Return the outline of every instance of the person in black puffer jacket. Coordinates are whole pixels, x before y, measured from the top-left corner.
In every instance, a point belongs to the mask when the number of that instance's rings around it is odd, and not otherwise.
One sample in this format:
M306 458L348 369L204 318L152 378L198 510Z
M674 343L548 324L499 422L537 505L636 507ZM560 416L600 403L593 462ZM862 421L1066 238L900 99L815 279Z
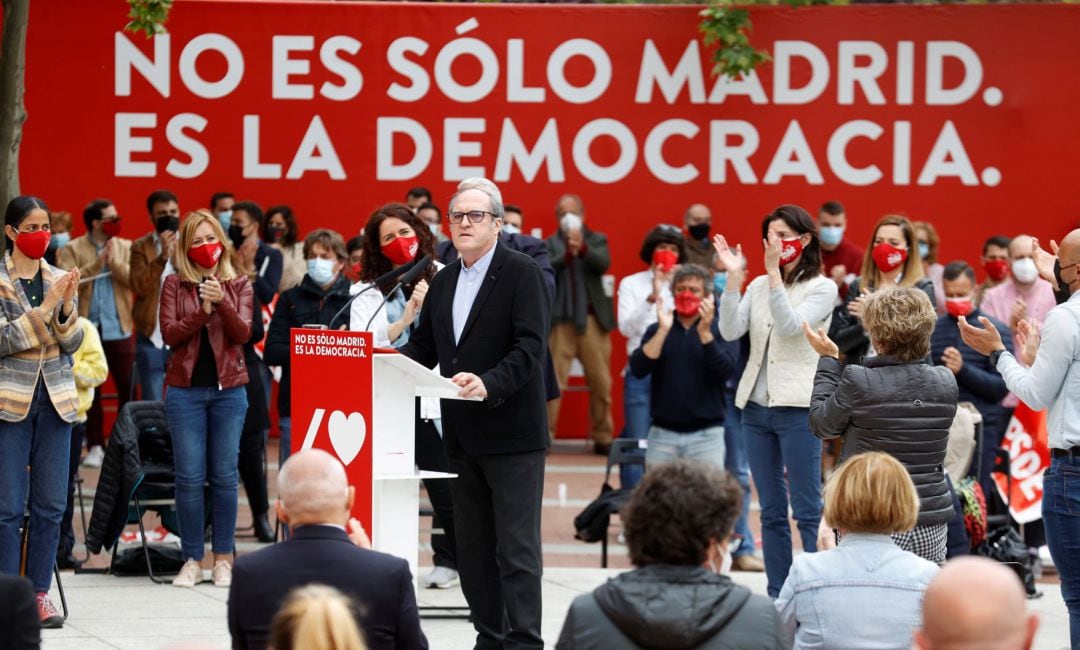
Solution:
M741 491L735 479L718 468L701 462L682 459L650 467L622 513L631 559L638 568L612 579L592 592L577 597L571 605L556 647L560 650L671 648L762 650L790 647L770 599L734 583L727 574L730 566L729 540L741 503Z
M892 536L899 546L939 565L945 561L948 522L954 517L953 502L943 467L949 430L957 410L958 388L954 374L946 368L925 364L936 319L935 309L923 290L913 288L891 288L867 296L861 317L878 356L866 360L864 365L840 366L837 346L820 329L817 333L804 326L808 341L822 357L819 361L810 408L810 427L814 434L825 439L843 436L843 452L840 462L858 453L877 450L892 455L904 465L916 486L921 505L915 529ZM823 520L822 531L829 529Z

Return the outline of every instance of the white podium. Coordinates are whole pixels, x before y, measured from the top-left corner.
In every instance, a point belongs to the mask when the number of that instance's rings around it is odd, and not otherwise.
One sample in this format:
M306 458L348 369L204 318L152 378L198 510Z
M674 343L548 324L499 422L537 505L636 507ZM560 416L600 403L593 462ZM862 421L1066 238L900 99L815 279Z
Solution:
M372 497L373 545L375 549L408 560L415 584L417 576L419 545L419 480L425 478L454 478L454 474L415 470L415 439L416 397L458 399L459 388L448 379L401 354L376 352L374 356L373 379L373 476Z

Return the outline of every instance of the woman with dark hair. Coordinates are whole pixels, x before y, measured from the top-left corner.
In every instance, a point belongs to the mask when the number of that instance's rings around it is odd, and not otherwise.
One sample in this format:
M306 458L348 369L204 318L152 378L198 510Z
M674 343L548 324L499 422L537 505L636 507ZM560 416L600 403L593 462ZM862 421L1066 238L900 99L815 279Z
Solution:
M640 345L642 337L649 326L657 321L656 303L660 302L669 310L675 308L670 286L675 266L686 262L687 252L685 237L679 227L661 223L646 234L639 255L647 269L626 277L619 283L617 299L618 329L627 339L627 359ZM650 422L651 374L639 379L631 374L628 367L624 371L624 428L619 437L626 439L645 439L648 433ZM620 467L621 486L625 489L633 488L641 480L642 466L627 464Z
M48 596L65 508L72 422L77 421L78 397L72 370L72 356L82 343L83 333L78 325L77 294L81 272L76 268L65 274L43 260L51 237L48 208L40 198L20 195L9 202L5 214L6 255L0 270L0 405L0 522L0 573L17 576L20 572L20 532L28 507L29 515L25 574L33 586L42 627L62 628L63 619Z
M809 431L807 421L817 356L802 334L804 322L815 328L827 327L838 289L835 283L822 275L820 249L815 223L805 210L795 205L782 205L764 218L762 228L766 274L753 279L740 299L744 271L740 246L733 252L722 235L714 237L714 245L728 277L721 300L719 333L730 342L750 333L749 358L736 392L735 405L741 409L749 463L761 504L762 537L769 596L776 597L787 575L792 559L791 532L788 516L789 501L798 525L803 551L815 551L821 511L821 443Z
M380 276L424 256L434 259L435 238L430 228L404 204L390 203L376 210L365 224L361 282L353 287L354 293L370 287L370 283ZM413 282L390 294L397 281L364 293L352 302L350 330L358 331L372 331L374 347L403 347L417 324L429 282L442 265L433 261ZM420 581L424 586L446 588L457 583L456 543L453 528L453 508L448 479L425 479L424 484L435 511L434 524L443 530L443 534L432 536L435 569ZM418 398L415 434L416 464L422 470L449 472L449 465L441 438L441 416L438 399Z
M932 304L936 304L933 283L924 276L923 265L916 252L917 239L912 223L905 217L897 215L887 215L878 221L865 254L860 274L851 284L842 305L836 307L828 336L835 341L846 363L861 363L862 357L876 355L861 319L867 295L881 288L896 286L918 288L926 293Z
M283 261L283 271L278 289L279 293L299 285L307 271L307 265L303 252L303 242L298 240L298 227L292 208L286 205L271 206L266 212L263 221L264 240L282 253Z
M843 437L843 453L840 464L865 451L884 451L902 462L917 487L920 504L916 526L893 531L895 544L939 565L946 560L948 523L954 516L953 498L943 470L949 431L957 410L958 384L950 369L925 363L931 349L931 338L937 318L932 305L921 289L896 287L878 291L866 297L863 321L878 355L861 364L840 365L838 347L821 331L805 326L805 337L819 355L809 418L811 430L821 439ZM822 522L822 528L841 528L834 522Z
M720 468L700 462L680 459L649 469L621 513L631 561L638 568L618 576L589 593L576 597L571 606L556 646L559 650L596 650L614 648L778 649L786 647L775 609L770 601L731 581L729 545L734 523L740 511L741 491L734 479Z

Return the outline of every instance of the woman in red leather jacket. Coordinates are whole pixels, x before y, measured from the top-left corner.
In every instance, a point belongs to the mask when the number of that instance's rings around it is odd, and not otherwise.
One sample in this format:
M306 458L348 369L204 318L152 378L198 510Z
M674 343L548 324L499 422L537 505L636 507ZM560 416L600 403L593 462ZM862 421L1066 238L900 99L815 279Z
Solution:
M249 380L242 346L250 336L253 307L253 290L246 277L235 272L220 224L211 213L201 210L187 214L177 235L178 245L173 264L177 273L166 277L161 291L160 322L164 341L172 350L167 369L165 407L173 444L176 474L176 498L183 554L187 560L172 584L189 587L203 581L204 532L205 520L203 486L209 480L213 512L212 545L214 560L212 579L215 586L228 587L231 583L231 566L237 510L239 441L247 407L245 384Z

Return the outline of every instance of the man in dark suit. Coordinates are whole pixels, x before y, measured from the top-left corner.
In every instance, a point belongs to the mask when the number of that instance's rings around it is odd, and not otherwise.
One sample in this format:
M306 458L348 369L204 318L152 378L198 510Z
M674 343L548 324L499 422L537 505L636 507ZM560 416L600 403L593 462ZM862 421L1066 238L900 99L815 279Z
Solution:
M429 646L420 628L412 578L407 561L369 549L370 542L357 521L348 519L355 496L340 461L324 451L312 448L290 457L279 473L277 512L278 519L291 526L293 534L290 540L237 558L228 600L228 622L234 650L263 649L267 645L272 618L290 591L298 587L315 583L334 587L354 600L361 610L359 622L369 649L424 650Z
M451 236L462 258L433 277L421 314L420 323L401 352L430 368L439 363L442 372L461 388L460 395L484 401L444 401L442 407L444 438L452 471L459 476L451 481L462 587L478 633L476 648L543 648L540 627L542 607L540 521L547 433L543 365L551 311L542 272L534 260L498 242L504 209L496 187L488 181L457 192L451 200L449 214Z

